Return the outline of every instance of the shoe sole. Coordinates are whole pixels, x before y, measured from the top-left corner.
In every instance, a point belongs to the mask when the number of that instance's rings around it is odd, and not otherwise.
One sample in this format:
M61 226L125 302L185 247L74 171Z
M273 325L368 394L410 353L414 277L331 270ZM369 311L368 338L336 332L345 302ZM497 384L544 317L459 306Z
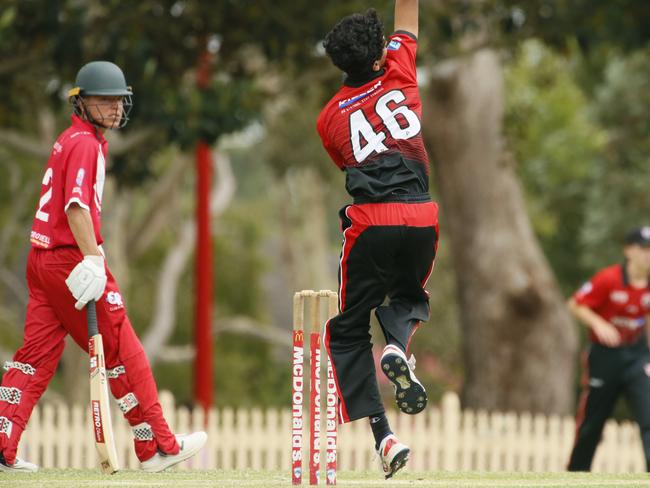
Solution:
M404 413L413 415L422 411L426 406L428 400L426 392L424 388L415 378L410 369L404 357L394 353L383 355L381 361L381 367L383 372L389 380L393 383L395 390L395 398L398 408Z
M390 468L391 469L389 473L385 475L385 479L389 479L397 472L405 466L409 458L410 451L411 450L407 448L396 454L395 457L391 463Z

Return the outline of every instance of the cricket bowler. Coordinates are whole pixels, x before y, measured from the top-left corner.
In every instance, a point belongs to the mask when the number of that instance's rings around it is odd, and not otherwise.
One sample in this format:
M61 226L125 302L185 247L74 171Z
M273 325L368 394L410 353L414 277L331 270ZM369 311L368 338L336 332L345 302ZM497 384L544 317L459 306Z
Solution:
M385 38L383 24L374 10L348 16L337 23L325 38L324 47L333 64L345 73L343 85L324 107L317 120L317 129L324 147L337 167L345 172L346 189L354 201L339 212L343 239L339 270L339 314L326 324L325 345L332 363L339 399L339 416L341 423L368 418L385 476L389 478L406 464L411 450L395 436L389 425L378 389L369 331L370 313L374 309L387 343L381 359L381 369L394 386L397 405L405 414L418 414L427 404L426 391L414 374L415 357L407 358L410 342L419 325L429 319L428 295L425 286L433 267L438 241L438 207L429 194L429 164L422 137L422 109L416 74L416 54L418 43L418 0L395 0L395 32Z

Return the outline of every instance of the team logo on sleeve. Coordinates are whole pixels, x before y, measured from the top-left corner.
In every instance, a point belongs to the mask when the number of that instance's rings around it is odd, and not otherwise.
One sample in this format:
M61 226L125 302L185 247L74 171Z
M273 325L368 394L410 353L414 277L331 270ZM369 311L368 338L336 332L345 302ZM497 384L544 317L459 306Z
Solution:
M85 170L82 168L80 168L77 173L75 181L76 186L72 188L72 194L76 194L80 196L83 196L83 191L81 186L84 180L85 174Z
M387 50L392 51L397 51L401 47L401 43L397 38L390 41L387 46Z
M83 182L85 175L85 170L82 168L80 168L77 173L75 182L77 186L81 186Z

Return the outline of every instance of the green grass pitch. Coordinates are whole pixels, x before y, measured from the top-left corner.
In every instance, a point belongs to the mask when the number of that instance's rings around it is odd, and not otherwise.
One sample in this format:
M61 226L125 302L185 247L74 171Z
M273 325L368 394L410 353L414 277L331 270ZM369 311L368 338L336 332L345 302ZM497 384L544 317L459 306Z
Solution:
M291 487L291 480L288 473L276 471L224 471L220 470L204 471L183 471L175 470L157 474L152 474L129 470L120 472L112 476L101 475L98 471L64 469L66 470L46 469L34 474L0 473L0 487L40 488L77 487L163 487L186 488L192 487L253 488ZM650 475L642 474L544 473L411 472L401 472L392 479L386 481L378 472L339 472L337 486L361 488L368 487L387 487L495 488L520 488L548 487L565 488L584 487L615 488L650 487ZM308 478L302 483L308 486Z

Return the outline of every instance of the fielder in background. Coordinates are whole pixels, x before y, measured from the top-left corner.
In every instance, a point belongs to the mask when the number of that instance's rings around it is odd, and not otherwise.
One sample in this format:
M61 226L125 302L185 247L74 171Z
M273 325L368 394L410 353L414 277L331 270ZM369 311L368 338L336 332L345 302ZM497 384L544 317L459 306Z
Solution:
M623 252L625 259L623 264L612 265L600 271L577 291L569 301L569 307L574 316L589 329L590 345L584 359L583 391L579 404L576 422L576 437L568 467L569 471L589 471L605 422L611 413L619 396L624 393L639 425L648 472L650 468L650 291L649 285L650 267L650 226L631 230L626 237Z
M425 285L432 270L438 241L438 208L429 195L429 163L422 139L421 122L421 107L416 74L416 57L418 26L418 0L395 0L395 32L386 39L382 23L374 10L344 17L327 35L323 46L334 64L346 74L342 86L318 116L317 129L325 148L336 165L346 173L346 188L354 203L341 208L340 216L343 238L339 275L339 314L326 324L324 343L333 366L339 400L339 421L346 422L368 417L386 479L405 465L410 451L391 431L378 390L369 329L370 313L374 309L387 342L381 360L382 371L394 385L397 405L405 413L414 414L423 410L427 401L426 392L414 373L415 358L407 359L409 342L418 326L429 318L428 296ZM388 296L388 305L381 305Z
M144 471L160 471L191 457L206 443L207 435L203 432L174 437L165 420L157 395L157 389L148 360L127 316L120 291L105 262L101 246L100 220L107 153L107 143L103 135L106 130L120 128L127 124L132 94L119 67L107 61L94 61L83 66L78 73L75 86L69 94L74 113L71 126L62 133L54 144L46 168L31 234L31 246L26 271L29 294L24 331L24 342L11 361L6 363L0 391L0 471L37 471L37 466L16 457L18 444L34 406L52 378L64 348L64 339L69 334L87 352L88 344L85 304L95 299L100 332L103 336L110 388L133 431L135 451Z

